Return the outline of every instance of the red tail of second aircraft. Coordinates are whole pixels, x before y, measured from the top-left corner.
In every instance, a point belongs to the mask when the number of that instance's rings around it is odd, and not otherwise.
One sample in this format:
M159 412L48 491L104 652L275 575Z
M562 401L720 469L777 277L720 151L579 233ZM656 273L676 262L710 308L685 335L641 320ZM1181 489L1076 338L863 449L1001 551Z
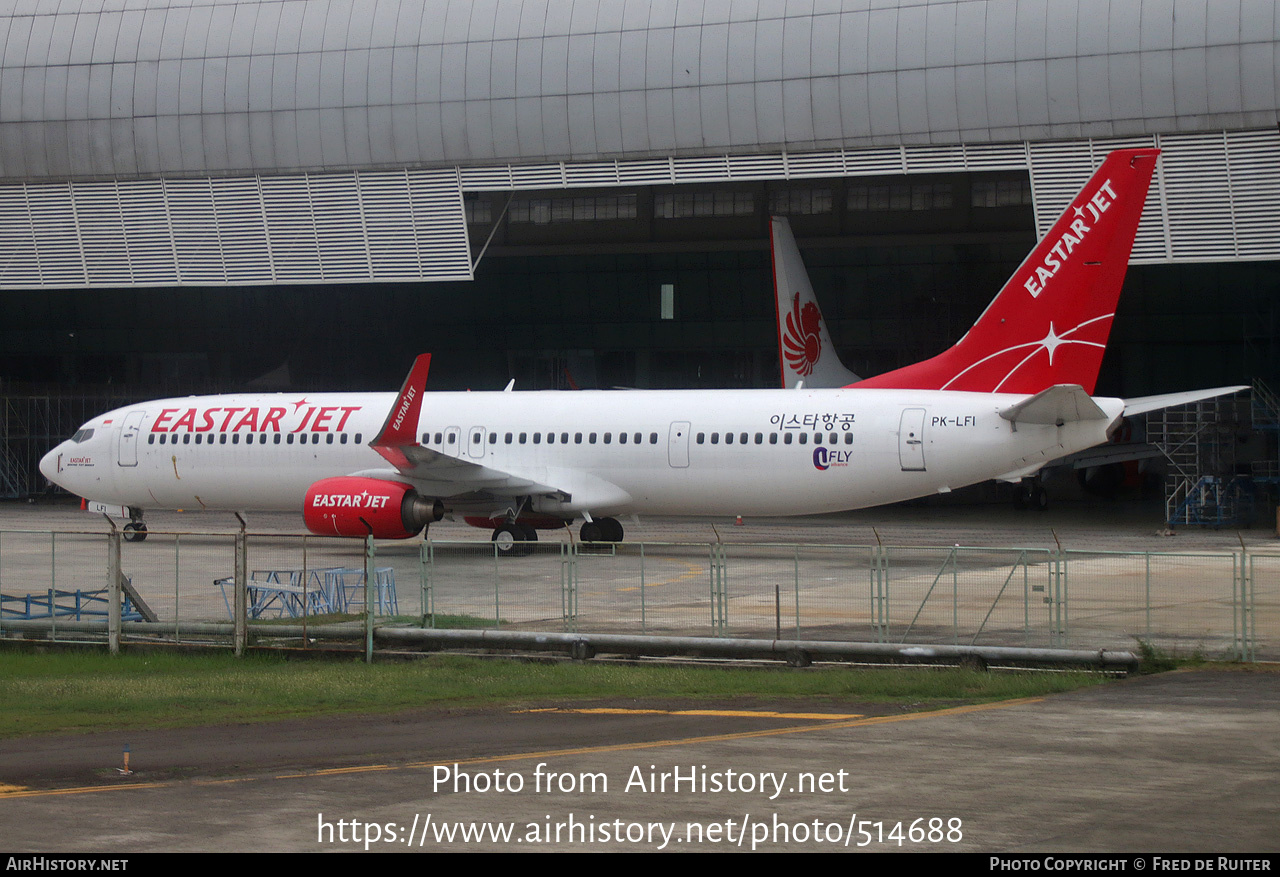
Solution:
M1057 384L1078 384L1092 395L1145 200L1159 153L1157 149L1114 150L1106 159L964 337L952 348L933 358L861 381L857 388L941 389L982 392L1035 393Z

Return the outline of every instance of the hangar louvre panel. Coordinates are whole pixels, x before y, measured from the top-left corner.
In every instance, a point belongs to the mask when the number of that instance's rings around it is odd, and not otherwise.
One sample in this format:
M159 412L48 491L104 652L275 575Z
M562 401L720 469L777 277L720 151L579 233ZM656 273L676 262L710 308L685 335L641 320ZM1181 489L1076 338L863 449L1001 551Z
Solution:
M166 180L77 181L0 187L0 288L278 284L377 281L470 280L473 274L461 192L455 171L405 170L267 177L256 176Z

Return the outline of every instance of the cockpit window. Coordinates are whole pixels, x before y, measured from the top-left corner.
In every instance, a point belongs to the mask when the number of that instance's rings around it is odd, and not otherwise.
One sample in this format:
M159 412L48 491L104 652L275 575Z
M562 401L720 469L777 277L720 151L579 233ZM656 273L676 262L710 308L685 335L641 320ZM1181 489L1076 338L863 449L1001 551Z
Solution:
M86 441L92 437L94 433L94 429L90 428L83 428L76 431L71 438L71 442L80 443Z

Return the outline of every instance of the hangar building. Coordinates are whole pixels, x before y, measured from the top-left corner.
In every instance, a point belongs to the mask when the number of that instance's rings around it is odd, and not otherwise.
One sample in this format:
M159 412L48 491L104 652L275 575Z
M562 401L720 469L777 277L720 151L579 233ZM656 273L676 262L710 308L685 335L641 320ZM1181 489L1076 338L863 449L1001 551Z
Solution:
M1162 150L1099 391L1128 395L1276 377L1280 369L1280 11L1267 0L388 0L15 0L0 21L0 370L6 402L4 492L20 491L26 463L91 412L124 399L231 389L394 388L416 352L435 352L432 383L441 388L588 386L676 387L777 386L777 349L767 247L769 214L790 215L842 359L858 374L873 374L939 351L967 328L1103 155L1116 146L1158 145Z

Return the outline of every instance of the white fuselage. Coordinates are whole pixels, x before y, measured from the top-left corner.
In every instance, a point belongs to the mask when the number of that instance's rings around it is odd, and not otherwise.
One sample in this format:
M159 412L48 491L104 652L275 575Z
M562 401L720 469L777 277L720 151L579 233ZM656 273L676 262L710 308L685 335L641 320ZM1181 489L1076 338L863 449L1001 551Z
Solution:
M1124 406L1120 399L1095 400L1111 418L1054 425L1012 424L998 415L1026 395L851 388L847 389L707 391L568 391L429 393L424 397L416 436L424 447L474 463L514 480L553 486L556 494L535 496L526 509L554 514L797 515L859 508L913 498L1036 468L1047 461L1100 444ZM93 419L44 458L40 468L50 480L90 500L138 508L200 508L238 510L299 510L308 487L322 478L355 473L412 483L423 493L462 511L500 513L519 492L502 486L404 478L369 446L398 398L395 393L292 396L253 394L166 399L123 408Z

